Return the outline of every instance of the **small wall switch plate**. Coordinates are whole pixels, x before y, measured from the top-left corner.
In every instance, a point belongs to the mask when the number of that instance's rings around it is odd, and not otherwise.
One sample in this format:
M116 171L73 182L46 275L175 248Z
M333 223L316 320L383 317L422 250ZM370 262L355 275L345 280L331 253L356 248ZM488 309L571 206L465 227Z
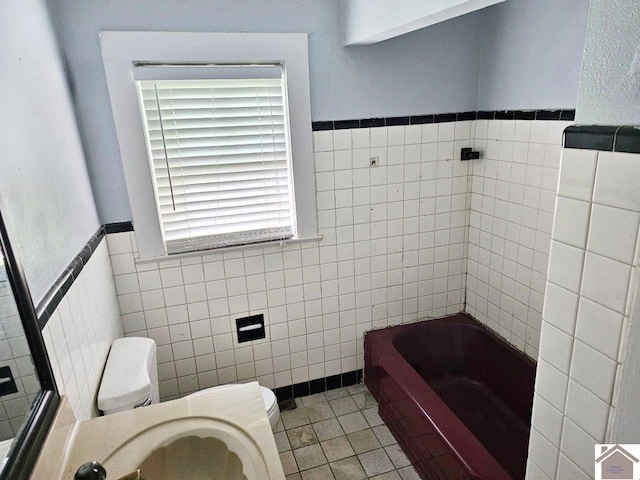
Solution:
M238 342L239 343L261 339L266 337L264 322L264 314L259 314L236 319Z
M370 165L371 167L375 167L378 166L379 162L379 157L377 156L375 156L370 158Z

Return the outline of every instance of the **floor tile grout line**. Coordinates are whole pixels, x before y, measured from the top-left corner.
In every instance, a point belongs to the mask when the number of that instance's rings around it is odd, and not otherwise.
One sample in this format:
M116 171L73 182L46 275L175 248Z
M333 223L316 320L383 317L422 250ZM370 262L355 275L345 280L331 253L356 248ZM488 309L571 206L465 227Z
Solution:
M400 470L409 467L413 467L411 463L397 468L386 449L394 445L398 445L397 442L387 445L383 445L373 429L379 426L386 426L383 420L382 423L372 426L368 419L362 415L364 417L368 427L364 429L355 431L348 434L343 430L343 434L333 438L334 439L343 436L345 437L353 449L355 454L332 462L327 459L322 446L322 441L317 438L318 442L308 445L319 445L325 458L325 463L303 470L298 469L298 471L291 474L297 473L299 474L315 468L319 468L321 466L328 465L333 475L333 471L332 464L338 462L345 460L349 458L355 457L363 472L366 474L366 471L359 455L361 455L379 450L382 450L384 454L390 462L393 467L392 469L386 472L379 473L373 476L388 474L386 473L395 472L402 477ZM330 400L325 397L325 402L315 402L314 404L304 405L304 403L301 399L306 397L300 397L296 400L300 400L300 405L297 406L305 409L304 413L309 421L307 424L289 428L284 427L284 422L283 425L285 434L290 430L301 427L311 425L312 429L314 424L332 419L337 419L338 417L329 402L333 400L349 397L355 402L352 395L357 395L363 393L370 393L364 384L355 384L360 385L364 387L352 392L347 391L349 388L353 388L355 386L346 387L342 387L347 394ZM355 450L348 436L355 433L367 431L367 430L371 430L381 447L375 449L359 453L355 453ZM312 422L308 415L306 409L320 403L328 403L332 413L333 413L333 417L326 419L320 420L316 422ZM352 413L360 412L362 414L363 411L375 408L377 402L372 405L363 404L363 408L360 408L356 402L357 411ZM326 442L333 439L327 439ZM298 465L296 459L296 468ZM294 449L292 447L292 455ZM350 415L348 413L344 415ZM294 461L295 459L295 453L294 456Z

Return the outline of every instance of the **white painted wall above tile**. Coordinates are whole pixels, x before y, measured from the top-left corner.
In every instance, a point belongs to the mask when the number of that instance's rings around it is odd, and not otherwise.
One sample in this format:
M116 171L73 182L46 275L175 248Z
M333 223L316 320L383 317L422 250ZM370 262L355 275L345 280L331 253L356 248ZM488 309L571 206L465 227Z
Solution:
M592 0L586 27L585 47L577 101L579 123L585 125L631 125L640 123L640 98L637 94L640 80L638 74L639 60L637 48L640 41L640 33L637 27L637 21L640 14L640 4L632 0Z
M100 225L95 204L75 115L72 96L53 21L50 17L49 4L44 0L36 0L28 2L10 2L3 6L3 14L0 18L0 54L5 72L12 72L3 76L0 100L3 106L0 115L0 127L4 133L0 137L0 148L3 154L0 164L3 173L0 177L3 205L3 218L12 237L12 243L21 260L34 303L39 303L68 263Z

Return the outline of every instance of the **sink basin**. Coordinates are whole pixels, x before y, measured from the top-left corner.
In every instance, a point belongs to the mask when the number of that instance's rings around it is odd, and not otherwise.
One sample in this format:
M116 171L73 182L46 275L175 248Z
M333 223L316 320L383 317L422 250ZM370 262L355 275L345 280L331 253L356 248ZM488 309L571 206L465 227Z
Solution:
M119 478L139 468L146 480L207 480L218 479L223 480L264 479L269 478L266 462L250 433L232 423L219 419L191 416L162 422L128 439L104 459L103 465L111 478Z
M192 417L185 419L170 420L157 425L129 439L104 459L103 467L116 479L140 467L146 480L174 479L189 480L209 480L214 479L235 480L268 478L268 469L259 449L249 434L236 426L216 419L201 417ZM125 465L130 465L140 462L132 468L121 468Z
M259 386L254 382L193 397L189 397L77 423L73 442L66 459L63 478L72 478L78 467L87 461L96 461L104 465L109 479L117 480L139 468L145 480L246 480L285 479Z
M140 468L148 478L160 479L164 477L172 479L180 478L188 471L192 480L210 480L213 476L233 480L243 480L247 478L245 474L242 461L236 453L229 450L226 444L218 438L209 437L187 436L174 441L166 446L157 448L141 463Z

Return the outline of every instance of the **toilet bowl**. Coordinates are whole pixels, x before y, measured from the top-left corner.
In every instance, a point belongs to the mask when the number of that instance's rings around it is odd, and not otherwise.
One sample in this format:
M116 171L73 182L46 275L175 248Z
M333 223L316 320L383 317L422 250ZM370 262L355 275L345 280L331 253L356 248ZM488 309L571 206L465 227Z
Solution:
M106 415L145 406L159 402L156 350L156 345L154 340L146 338L127 337L118 339L112 345L107 361L98 394L97 404L99 409ZM268 388L261 386L261 390L265 407L272 429L274 428L280 416L280 412L275 394ZM194 393L189 396L202 395L217 389L224 389L233 385L229 384L208 388Z
M276 397L273 391L266 387L260 386L265 407L272 429L274 429L280 417L280 412ZM233 386L235 384L226 384L201 390L188 396L193 397L228 388Z

